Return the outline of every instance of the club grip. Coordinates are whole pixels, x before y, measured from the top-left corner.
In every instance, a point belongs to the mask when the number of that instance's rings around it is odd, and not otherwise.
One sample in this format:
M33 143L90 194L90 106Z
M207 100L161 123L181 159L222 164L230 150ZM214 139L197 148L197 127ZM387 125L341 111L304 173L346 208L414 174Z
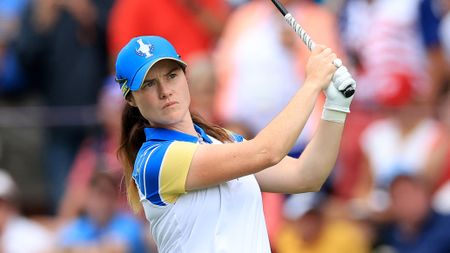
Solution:
M311 52L315 47L315 43L312 39L306 32L296 21L294 17L289 13L285 14L287 15L284 15L285 19L289 25L293 28L296 33L302 40ZM355 89L350 85L344 89L344 90L340 92L344 95L343 96L347 98L352 96L355 92ZM272 0L277 7L280 6L284 8L280 3L276 4L277 0ZM341 66L343 62L340 62L339 66L335 66L337 67Z

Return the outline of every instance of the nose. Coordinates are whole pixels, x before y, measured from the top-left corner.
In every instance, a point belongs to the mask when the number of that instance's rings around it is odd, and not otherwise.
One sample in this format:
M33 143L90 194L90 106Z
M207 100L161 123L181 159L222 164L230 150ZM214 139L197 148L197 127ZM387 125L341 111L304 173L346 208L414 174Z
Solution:
M169 97L173 94L173 90L169 87L167 83L163 82L159 82L158 86L159 90L159 95L160 99L165 99Z

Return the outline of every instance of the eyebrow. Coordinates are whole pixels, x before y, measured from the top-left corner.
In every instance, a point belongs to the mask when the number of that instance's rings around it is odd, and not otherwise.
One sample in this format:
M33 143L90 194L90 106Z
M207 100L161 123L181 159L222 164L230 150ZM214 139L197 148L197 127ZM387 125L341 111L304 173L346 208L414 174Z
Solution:
M173 68L168 72L167 73L166 75L165 73L166 76L175 71L179 69L181 67L177 66Z
M177 66L173 68L165 74L163 75L166 76L167 76L173 72L181 68L178 66ZM157 78L152 78L154 79L144 79L143 82L144 83L153 81Z

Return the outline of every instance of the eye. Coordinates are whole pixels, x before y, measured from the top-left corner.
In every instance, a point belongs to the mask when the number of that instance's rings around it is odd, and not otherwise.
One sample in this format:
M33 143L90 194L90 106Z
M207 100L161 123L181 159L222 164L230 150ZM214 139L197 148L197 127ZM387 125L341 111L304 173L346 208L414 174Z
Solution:
M169 79L173 79L178 75L174 72L173 72L169 74L168 77Z
M155 83L155 81L153 80L146 80L144 81L142 86L145 87L150 87L154 85Z

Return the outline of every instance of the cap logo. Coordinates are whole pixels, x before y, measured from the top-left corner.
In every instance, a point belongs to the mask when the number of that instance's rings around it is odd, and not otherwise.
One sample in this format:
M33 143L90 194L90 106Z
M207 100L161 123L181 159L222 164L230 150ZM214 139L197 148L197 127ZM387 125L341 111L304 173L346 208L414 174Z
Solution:
M152 44L146 44L141 40L143 39L138 39L137 42L139 44L139 48L137 50L136 48L136 53L140 56L142 56L146 58L148 58L152 56L153 46Z

